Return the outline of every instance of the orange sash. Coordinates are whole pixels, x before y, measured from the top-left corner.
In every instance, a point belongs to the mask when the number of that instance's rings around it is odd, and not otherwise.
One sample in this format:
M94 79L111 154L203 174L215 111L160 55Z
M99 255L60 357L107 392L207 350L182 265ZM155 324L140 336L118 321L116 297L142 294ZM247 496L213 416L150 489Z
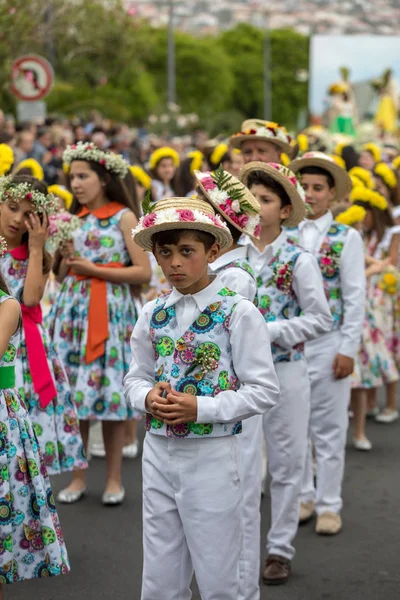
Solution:
M91 279L90 297L88 315L88 331L86 345L86 351L85 362L88 364L103 356L105 352L105 343L109 336L108 308L107 299L107 281L105 280L76 274L71 271L69 272L79 281ZM111 202L100 208L90 212L84 205L78 214L79 217L83 217L91 213L99 219L108 219L127 207L116 202ZM126 265L118 262L112 262L114 263L102 264L95 263L97 267L106 268L122 268Z

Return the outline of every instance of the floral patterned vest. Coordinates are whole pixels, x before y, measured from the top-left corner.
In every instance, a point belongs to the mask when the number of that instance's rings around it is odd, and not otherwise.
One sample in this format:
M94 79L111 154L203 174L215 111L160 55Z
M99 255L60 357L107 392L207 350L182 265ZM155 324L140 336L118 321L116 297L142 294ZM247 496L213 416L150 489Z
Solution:
M288 237L285 244L281 246L257 279L257 295L255 303L267 323L284 319L291 319L301 314L301 309L293 288L293 271L297 258L305 251L298 246ZM275 343L271 344L274 363L296 361L304 358L304 344L300 343L290 349L284 348Z
M350 228L346 225L333 222L329 229L319 249L315 254L322 272L324 288L325 292L334 322L332 330L338 330L343 323L344 309L341 290L340 269L341 256L349 229ZM298 228L287 229L288 235L297 242L299 235Z
M238 302L244 298L224 287L218 293L214 302L207 306L183 335L179 333L174 304L164 309L168 294L158 298L150 323L150 332L155 358L155 382L168 381L176 391L196 395L200 404L202 396L214 396L225 390L236 390L241 386L233 368L229 325L231 316ZM148 413L146 420L146 430L154 434L182 438L197 438L218 437L241 433L242 423L197 423L191 422L174 426L166 425Z

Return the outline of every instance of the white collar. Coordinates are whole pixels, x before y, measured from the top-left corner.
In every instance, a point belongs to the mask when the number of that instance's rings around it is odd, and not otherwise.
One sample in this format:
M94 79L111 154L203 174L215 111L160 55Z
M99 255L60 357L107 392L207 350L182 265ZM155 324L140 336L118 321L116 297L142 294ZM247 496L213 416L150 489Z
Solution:
M249 237L249 241L248 245L255 250L254 251L260 255L268 254L272 256L276 255L279 249L283 246L286 241L288 237L287 231L282 227L281 232L278 236L273 242L269 244L261 251L256 247L253 241Z
M219 279L216 276L213 281L206 287L202 290L193 295L189 294L182 294L174 287L163 308L167 308L183 300L191 298L195 301L196 305L201 313L215 298L218 293L223 287Z
M234 261L242 259L246 259L247 255L247 246L239 246L239 247L229 251L227 253L223 254L217 258L214 262L209 265L210 271L215 272L229 264Z
M333 217L332 212L328 210L329 211L319 218L314 220L310 219L306 219L302 221L299 225L299 229L301 230L305 227L310 226L310 224L315 225L321 233L327 229L331 225L333 221Z

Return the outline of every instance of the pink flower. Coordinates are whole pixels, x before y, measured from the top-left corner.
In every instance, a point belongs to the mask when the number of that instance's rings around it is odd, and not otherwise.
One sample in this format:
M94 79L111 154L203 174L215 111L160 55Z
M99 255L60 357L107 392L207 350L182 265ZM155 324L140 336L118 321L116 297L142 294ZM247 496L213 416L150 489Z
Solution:
M249 220L249 217L245 214L244 214L238 217L238 225L243 228L246 226Z
M277 280L277 287L280 287L284 285L284 278L282 277L278 277Z
M330 266L332 265L332 259L331 259L328 257L323 257L322 259L321 257L321 262L323 265Z
M254 231L254 235L257 237L259 237L261 233L261 225L259 224L255 227Z
M222 226L221 221L214 215L210 215L210 217L213 222L216 226L221 228Z
M26 200L31 201L32 199L32 192L31 194L30 192L26 194Z
M181 209L176 212L178 212L180 217L180 221L187 222L192 222L196 220L192 211L187 209Z
M220 206L221 210L225 213L225 215L231 219L236 223L237 223L237 216L235 212L233 211L231 207L228 203L228 200L226 203Z
M154 226L156 218L156 214L154 213L150 213L144 217L142 224L146 228Z
M104 158L100 160L100 164L104 166L105 164L106 166L106 161Z
M200 180L202 185L206 191L212 191L214 188L215 190L216 185L214 181L211 176L206 176Z

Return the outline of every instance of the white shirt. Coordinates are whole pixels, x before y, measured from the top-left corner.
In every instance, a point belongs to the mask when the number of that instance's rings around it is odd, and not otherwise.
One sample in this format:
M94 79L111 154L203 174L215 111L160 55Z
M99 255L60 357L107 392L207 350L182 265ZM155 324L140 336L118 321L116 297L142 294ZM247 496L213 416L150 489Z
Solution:
M221 392L214 397L204 396L198 397L197 423L221 423L235 422L267 411L277 403L279 396L279 385L273 364L268 333L264 320L256 307L247 299L240 299L232 314L230 322L232 357L233 366L241 385L237 391L229 390ZM150 332L150 319L155 308L156 300L145 305L134 329L131 340L132 359L129 371L124 380L125 395L132 406L141 412L146 412L145 399L155 384L154 371L155 361ZM179 332L183 334L205 308L214 301L221 288L221 283L217 277L210 285L194 295L182 295L174 287L164 307L174 304Z
M355 229L350 228L342 251L340 265L340 282L344 311L343 323L340 330L341 340L338 352L351 358L355 357L360 343L365 307L365 264L363 243L360 235ZM299 226L299 244L314 254L318 253L327 233L333 222L333 214L329 211L317 220L303 220Z
M248 273L241 268L235 267L231 267L216 274L221 283L221 284L238 293L253 302L257 291L256 280ZM247 260L247 246L240 246L218 257L209 267L210 272L215 273L227 265L237 260Z
M302 315L289 319L282 319L267 323L271 341L275 342L284 348L291 348L297 344L311 340L331 330L333 324L333 320L323 287L322 277L316 258L310 254L303 251L297 259L293 271L293 289L303 313ZM264 268L277 253L280 247L286 243L289 234L283 229L273 243L267 245L261 253L250 240L248 247L248 254L251 265L255 271L256 276L261 275Z

